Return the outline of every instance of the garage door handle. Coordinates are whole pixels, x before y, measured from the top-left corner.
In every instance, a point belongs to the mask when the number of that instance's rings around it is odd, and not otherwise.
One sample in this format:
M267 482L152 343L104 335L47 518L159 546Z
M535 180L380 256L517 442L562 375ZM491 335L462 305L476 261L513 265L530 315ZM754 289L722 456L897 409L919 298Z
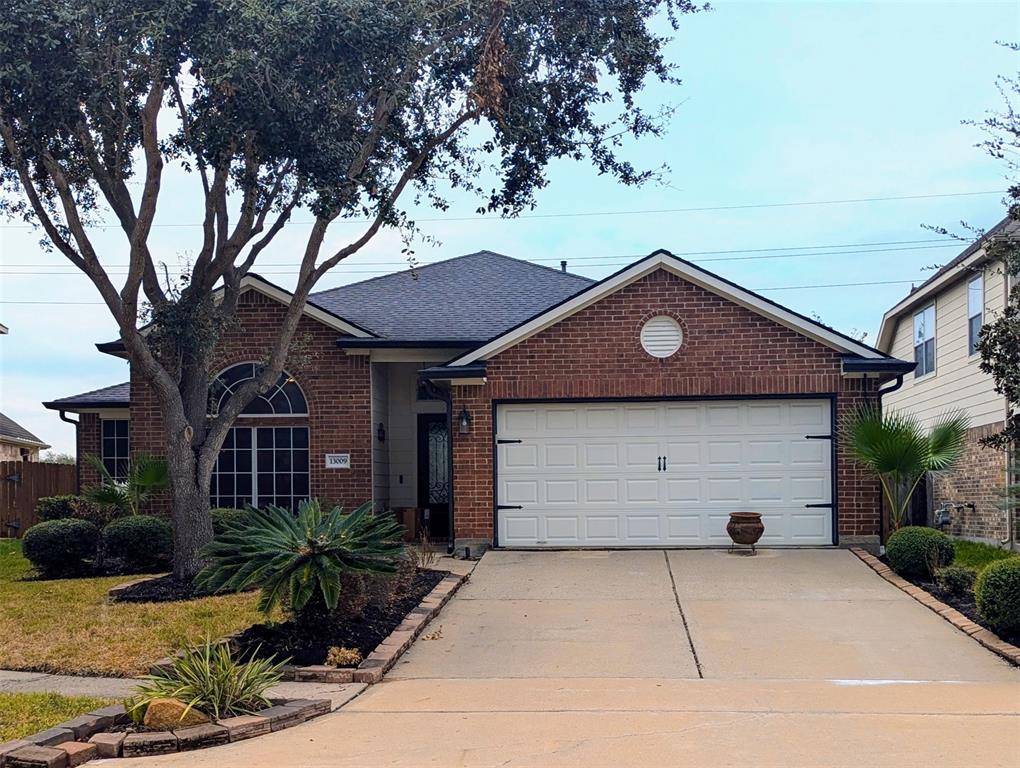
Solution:
M518 510L523 509L522 505L497 505L497 510Z

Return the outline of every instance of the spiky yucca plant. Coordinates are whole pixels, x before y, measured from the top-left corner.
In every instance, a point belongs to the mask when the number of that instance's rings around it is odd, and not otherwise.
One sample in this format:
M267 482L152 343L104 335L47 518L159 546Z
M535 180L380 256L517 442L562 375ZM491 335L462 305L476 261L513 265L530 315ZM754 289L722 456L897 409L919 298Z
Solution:
M224 531L202 552L208 563L195 580L199 585L215 591L238 591L253 587L262 589L258 608L268 616L282 602L297 618L317 593L329 611L335 610L340 596L341 578L345 572L393 573L404 555L403 530L390 515L373 515L369 502L348 513L340 506L324 511L317 500L300 502L296 515L272 504L261 509L249 508L249 515L223 521Z
M227 644L207 639L202 645L184 650L182 654L174 659L169 669L144 678L126 704L129 715L140 723L149 704L153 699L170 698L184 702L187 706L186 712L194 708L215 719L252 713L272 705L265 693L281 681L285 662L254 658L246 662L235 661Z
M952 469L962 456L969 422L966 416L958 412L951 412L942 416L928 432L924 431L916 418L908 414L893 412L883 413L877 406L861 406L849 413L844 421L844 442L849 453L879 478L889 509L891 533L903 525L911 498L921 480L930 472L944 472Z

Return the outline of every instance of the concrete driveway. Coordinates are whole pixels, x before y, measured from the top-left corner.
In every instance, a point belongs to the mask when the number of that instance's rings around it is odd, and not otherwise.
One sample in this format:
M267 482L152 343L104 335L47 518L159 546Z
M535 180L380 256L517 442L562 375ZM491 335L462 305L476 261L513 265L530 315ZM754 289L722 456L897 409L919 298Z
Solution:
M766 550L753 558L703 551L490 552L480 562L471 579L430 628L435 639L420 639L387 678L334 714L280 734L185 756L128 761L124 765L255 766L617 766L621 765L776 766L1020 766L1020 673L874 574L850 553L832 550Z

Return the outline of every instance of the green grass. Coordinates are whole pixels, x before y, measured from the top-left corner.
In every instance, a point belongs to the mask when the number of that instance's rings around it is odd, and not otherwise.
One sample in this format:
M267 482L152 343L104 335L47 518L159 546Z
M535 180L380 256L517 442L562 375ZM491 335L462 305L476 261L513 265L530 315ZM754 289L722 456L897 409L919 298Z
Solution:
M0 743L21 738L54 726L82 714L115 703L110 700L92 697L71 697L53 693L0 693Z
M986 544L962 539L954 539L956 552L953 564L975 569L979 572L991 562L1005 558L1017 556L1017 554L1001 548Z
M4 539L0 541L0 669L26 670L68 674L130 677L145 673L153 662L185 646L198 644L208 637L214 639L245 628L263 619L256 609L257 593L226 595L172 603L106 603L108 589L133 577L125 576L33 581L30 563L21 555L20 541Z

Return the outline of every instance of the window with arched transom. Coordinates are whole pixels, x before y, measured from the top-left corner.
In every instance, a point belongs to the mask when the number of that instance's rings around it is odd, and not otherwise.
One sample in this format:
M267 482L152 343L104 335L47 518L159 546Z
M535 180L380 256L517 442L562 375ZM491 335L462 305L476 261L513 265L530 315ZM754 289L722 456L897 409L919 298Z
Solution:
M248 504L255 506L274 505L294 509L300 501L309 498L309 436L307 400L300 386L289 373L284 372L266 392L258 395L242 410L237 422L228 432L213 470L210 487L211 506L241 508ZM209 410L214 416L231 395L246 382L256 378L259 363L246 362L231 366L216 376L210 386Z

